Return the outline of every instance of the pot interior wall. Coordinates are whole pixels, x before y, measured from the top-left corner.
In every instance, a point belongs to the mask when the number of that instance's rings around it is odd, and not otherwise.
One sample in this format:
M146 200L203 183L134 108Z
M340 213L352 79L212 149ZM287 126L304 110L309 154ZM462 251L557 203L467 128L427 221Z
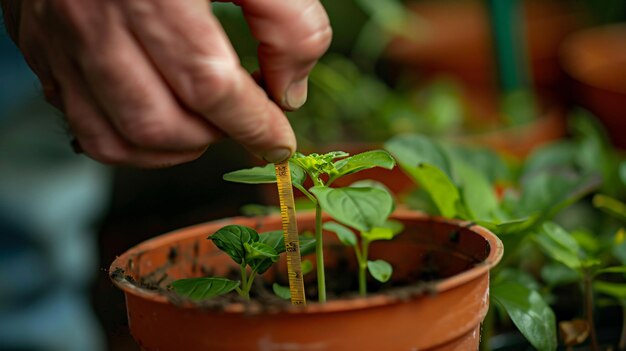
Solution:
M370 260L383 259L391 263L394 268L392 279L386 286L394 286L427 281L441 280L468 270L486 259L490 250L488 242L481 236L469 229L453 224L438 222L424 218L398 218L404 222L405 231L392 241L380 241L372 243L370 251ZM205 276L225 276L239 268L227 255L217 249L207 237L226 224L241 224L253 227L260 232L281 229L281 224L278 217L266 219L237 218L232 221L217 224L213 223L196 226L184 236L171 236L171 240L165 240L154 246L149 241L143 250L138 250L131 255L123 269L126 279L137 283L144 288L153 289L164 289L175 279ZM350 273L356 271L356 264L353 251L341 245L333 234L325 233L325 258L329 279L335 276L344 281L356 280L356 274ZM286 264L283 259L270 271L264 275L264 279L286 283ZM299 223L300 232L311 231L314 227L314 215L301 215ZM306 276L310 283L315 280L315 273ZM306 257L314 262L314 256Z

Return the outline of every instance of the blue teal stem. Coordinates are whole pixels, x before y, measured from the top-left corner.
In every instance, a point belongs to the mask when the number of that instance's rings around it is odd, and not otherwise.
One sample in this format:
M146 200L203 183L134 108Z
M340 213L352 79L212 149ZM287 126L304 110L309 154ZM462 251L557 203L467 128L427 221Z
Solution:
M488 0L488 8L490 17L492 38L493 38L497 69L497 76L501 90L504 95L517 91L529 89L530 82L529 67L524 30L522 1L518 0Z

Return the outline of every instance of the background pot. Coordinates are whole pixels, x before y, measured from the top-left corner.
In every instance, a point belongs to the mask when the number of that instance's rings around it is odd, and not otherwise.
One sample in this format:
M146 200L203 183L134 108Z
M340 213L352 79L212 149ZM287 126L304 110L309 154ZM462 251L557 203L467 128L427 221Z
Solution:
M389 59L405 68L419 72L420 76L430 77L443 74L451 75L475 88L497 90L495 84L495 64L486 6L484 2L472 0L458 1L415 1L409 5L409 10L416 14L419 22L415 23L414 29L419 31L415 39L395 38L388 48L386 55ZM524 11L524 25L533 80L538 87L553 88L562 81L562 75L558 63L558 46L567 34L581 26L580 11L563 1L531 1L523 1Z
M279 215L260 219L236 218L207 223L187 228L149 240L133 248L116 259L111 266L113 282L125 292L131 333L145 350L255 350L259 349L290 350L296 347L301 350L392 350L396 349L443 350L475 350L479 344L480 324L488 309L489 271L500 259L503 251L501 243L495 235L478 226L466 227L467 223L433 218L409 211L398 211L393 217L405 223L406 231L391 242L375 242L371 248L371 259L387 259L394 267L396 280L414 280L418 277L435 273L441 277L427 285L430 294L411 294L409 289L398 288L366 298L334 300L322 305L310 302L304 309L294 309L290 305L272 310L255 311L240 303L232 304L221 310L197 307L184 302L175 304L165 295L139 287L132 283L147 277L161 281L162 287L175 278L201 276L203 270L210 269L217 275L225 273L232 261L204 238L224 225L236 223L269 230L279 229L281 225ZM314 213L299 214L300 230L313 229ZM329 252L342 247L328 234ZM335 265L330 259L327 268Z
M587 29L572 35L563 45L561 55L562 67L573 82L572 92L576 103L590 110L603 122L615 146L626 150L626 23Z

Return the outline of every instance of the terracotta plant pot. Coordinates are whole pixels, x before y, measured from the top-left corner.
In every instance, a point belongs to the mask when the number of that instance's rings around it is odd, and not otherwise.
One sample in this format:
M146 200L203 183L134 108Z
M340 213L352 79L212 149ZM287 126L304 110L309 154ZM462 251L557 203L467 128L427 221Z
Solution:
M575 33L563 44L561 54L562 67L573 82L573 93L576 102L597 115L604 124L614 144L626 150L626 23L592 28Z
M434 350L476 350L479 344L480 324L488 309L489 297L489 270L497 264L503 253L502 244L496 236L483 228L462 222L429 217L415 212L402 210L392 216L403 222L406 230L392 241L372 243L370 258L388 260L394 267L393 285L409 282L408 286L397 286L372 294L366 298L357 297L331 300L324 305L310 301L306 307L296 308L285 302L271 306L254 303L235 302L221 307L208 304L199 307L165 292L141 287L136 283L147 280L158 281L158 287L164 287L174 279L201 276L204 269L216 275L222 275L236 265L205 237L227 224L240 224L273 231L282 227L279 215L258 219L241 217L206 223L172 232L145 242L129 250L114 261L110 269L113 283L125 292L131 333L144 350ZM346 260L353 256L330 235L326 236L327 260L327 272L334 270L340 273L340 282L350 277L348 269L355 261ZM297 216L300 230L313 229L314 213L302 213ZM284 262L280 262L268 276L284 275ZM438 277L426 281L419 277Z

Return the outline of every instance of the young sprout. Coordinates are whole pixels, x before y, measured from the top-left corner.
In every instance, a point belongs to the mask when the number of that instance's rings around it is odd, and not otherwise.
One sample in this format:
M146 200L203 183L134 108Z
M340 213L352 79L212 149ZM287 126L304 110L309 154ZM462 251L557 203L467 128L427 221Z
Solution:
M234 290L245 299L250 299L250 291L256 276L265 273L278 259L280 254L285 252L285 248L282 231L273 231L259 235L254 229L245 226L235 225L227 225L208 237L219 249L227 254L239 265L241 280L232 280L220 277L208 277L181 279L174 281L170 287L178 294L194 300L202 300L227 293ZM314 238L300 237L301 252L310 252L314 245Z
M323 228L329 231L334 232L342 243L347 246L353 247L358 265L358 274L359 294L365 297L367 293L366 276L366 272L369 271L373 278L383 283L389 280L392 274L393 270L392 266L387 262L380 259L372 261L368 259L369 246L373 241L382 240L391 240L404 229L401 222L391 220L387 220L382 226L372 228L370 231L360 231L360 241L351 229L336 222L328 222L323 225Z
M322 210L335 219L345 224L362 231L368 231L384 222L393 207L393 201L388 192L374 187L352 187L334 188L330 187L336 180L344 176L374 167L379 167L391 169L395 166L395 161L390 154L382 150L374 150L351 156L343 151L335 151L320 155L316 154L304 155L297 152L290 161L290 167L293 186L299 190L315 204L316 215L315 226L317 279L318 285L318 299L321 303L326 301L326 293L322 230ZM258 167L231 172L224 175L224 180L251 184L268 183L276 183L275 169L271 164L264 167ZM307 177L311 180L314 186L307 190L303 185Z

